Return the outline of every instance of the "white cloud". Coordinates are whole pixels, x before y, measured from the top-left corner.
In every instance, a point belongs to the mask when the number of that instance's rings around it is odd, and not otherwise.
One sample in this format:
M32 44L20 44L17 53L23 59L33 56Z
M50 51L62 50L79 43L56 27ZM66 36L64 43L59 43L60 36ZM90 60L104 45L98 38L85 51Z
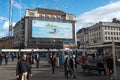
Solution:
M116 18L120 20L120 0L117 0L117 1L110 3L107 5L100 7L99 7L95 9L85 13L77 17L76 30L76 31L83 27L87 27L100 21L102 21L107 22L112 21L113 18Z
M0 38L7 36L8 36L8 32L0 32Z
M5 17L0 16L0 21L4 21L8 19Z
M6 30L10 29L9 28L9 21L5 21L3 25L3 29ZM14 27L15 23L15 22L13 22L12 24Z

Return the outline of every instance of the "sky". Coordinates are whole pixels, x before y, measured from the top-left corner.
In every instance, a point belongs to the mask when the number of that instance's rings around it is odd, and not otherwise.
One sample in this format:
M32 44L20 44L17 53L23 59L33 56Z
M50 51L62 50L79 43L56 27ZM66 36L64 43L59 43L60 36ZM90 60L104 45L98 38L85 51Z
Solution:
M23 17L24 17L26 8L27 9L33 9L38 7L42 8L55 9L64 11L66 13L74 14L76 17L76 32L80 29L84 27L89 27L89 26L99 22L100 21L107 22L111 22L113 18L118 18L116 19L120 20L120 0L12 0L12 18L12 22L14 26L16 22L17 22ZM0 0L0 37L6 36L8 35L9 23L9 12L10 0Z

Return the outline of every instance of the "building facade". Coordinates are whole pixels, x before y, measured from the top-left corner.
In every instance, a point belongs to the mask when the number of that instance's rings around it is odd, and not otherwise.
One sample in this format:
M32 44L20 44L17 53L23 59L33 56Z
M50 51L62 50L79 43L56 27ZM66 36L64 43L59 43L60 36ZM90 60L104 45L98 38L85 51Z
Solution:
M88 43L85 44L89 44L87 46L87 53L90 53L91 54L96 52L108 55L111 55L112 53L112 48L113 44L112 44L114 41L115 49L115 53L119 55L120 53L119 49L120 51L120 23L114 21L112 22L100 22L93 25L89 27L88 28Z
M34 9L27 9L26 12L25 17L18 22L16 24L14 27L14 48L32 48L49 49L54 48L58 49L62 49L63 47L63 42L66 41L75 41L75 23L76 19L74 15L73 14L69 14L59 10L46 9L42 8L36 8Z
M12 49L13 47L13 37L7 37L9 36L0 38L0 49Z

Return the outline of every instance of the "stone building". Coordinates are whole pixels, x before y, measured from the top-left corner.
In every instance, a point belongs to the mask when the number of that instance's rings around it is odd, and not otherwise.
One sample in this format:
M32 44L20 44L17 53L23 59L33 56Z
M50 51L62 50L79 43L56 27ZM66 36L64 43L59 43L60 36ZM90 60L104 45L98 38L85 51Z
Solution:
M69 14L59 10L46 9L42 8L37 8L33 9L27 9L26 12L24 19L23 17L19 22L18 21L14 27L14 46L15 44L14 48L32 48L49 49L54 48L58 49L62 49L63 47L63 42L66 41L75 41L75 25L76 19L74 15L73 14Z

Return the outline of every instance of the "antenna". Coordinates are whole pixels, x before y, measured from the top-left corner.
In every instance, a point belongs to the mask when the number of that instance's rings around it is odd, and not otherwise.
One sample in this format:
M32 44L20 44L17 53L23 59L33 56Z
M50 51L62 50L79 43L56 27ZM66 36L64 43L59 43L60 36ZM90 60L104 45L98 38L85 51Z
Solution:
M13 23L13 18L12 14L13 10L12 6L13 4L13 0L10 0L9 13L9 37L13 36L12 35L12 25L13 27L12 21Z
M13 28L12 30L13 22L13 18L12 14L13 10L12 6L13 4L13 0L9 0L9 5L10 3L9 8L9 34L8 38L9 42L8 43L10 49L12 46L12 32Z

